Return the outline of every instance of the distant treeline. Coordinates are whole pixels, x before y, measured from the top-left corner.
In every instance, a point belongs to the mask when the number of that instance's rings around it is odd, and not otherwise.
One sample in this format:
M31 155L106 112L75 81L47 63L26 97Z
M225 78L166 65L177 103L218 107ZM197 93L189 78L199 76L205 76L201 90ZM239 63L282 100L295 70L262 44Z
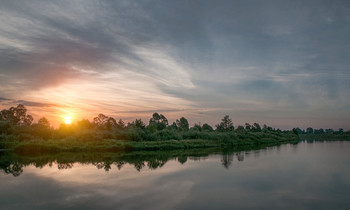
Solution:
M332 128L327 129L323 129L323 128L316 129L309 127L305 130L303 130L299 128L295 128L296 132L299 134L341 134L350 134L350 130L349 130L345 132L343 128L339 128L338 130L330 129Z
M185 139L211 138L211 136L196 136L200 133L209 133L213 132L217 133L250 132L266 132L287 133L292 131L282 131L265 125L261 127L258 123L250 124L246 122L245 126L239 126L235 128L232 121L228 115L224 116L220 123L213 127L206 123L197 123L190 127L187 119L183 117L170 124L165 116L161 114L154 113L150 119L147 126L141 119L136 119L132 122L126 123L121 119L118 121L111 117L101 114L94 118L92 122L86 119L83 119L72 124L61 124L57 130L53 128L45 117L39 119L37 123L33 123L33 117L27 114L27 110L24 105L19 104L18 106L0 111L0 134L17 135L23 140L30 139L34 137L40 137L44 139L55 138L64 138L79 133L82 137L107 138L113 138L138 141L146 140L150 141L154 140ZM90 136L92 133L97 135Z
M65 142L85 142L89 141L100 142L103 140L126 140L138 142L163 141L166 140L190 140L197 139L209 141L218 141L226 145L240 146L245 145L275 144L298 140L298 135L305 132L320 133L324 133L323 129L316 129L308 128L306 132L298 128L283 131L266 125L261 126L257 123L251 124L240 125L235 128L232 121L228 115L224 116L221 121L214 128L208 124L195 123L191 128L187 120L184 116L170 124L165 116L154 112L147 125L140 119L136 119L132 122L126 123L122 120L116 120L103 114L99 114L92 122L86 119L81 120L71 124L61 124L58 129L54 129L46 118L40 118L37 123L33 123L33 117L27 114L27 110L24 105L19 104L18 106L0 111L0 150L10 146L9 142L25 142L31 140L65 140ZM333 134L338 134L346 133L341 129L338 131L332 131ZM175 147L186 147L190 143L182 144ZM212 146L212 143L205 142L206 145ZM171 143L172 148L176 143ZM329 132L330 128L325 131Z

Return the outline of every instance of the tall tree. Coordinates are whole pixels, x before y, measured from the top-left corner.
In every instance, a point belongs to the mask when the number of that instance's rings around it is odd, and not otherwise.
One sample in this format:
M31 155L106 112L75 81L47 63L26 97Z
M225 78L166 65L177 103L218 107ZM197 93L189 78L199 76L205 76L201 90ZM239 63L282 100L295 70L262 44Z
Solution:
M30 115L26 114L27 110L24 105L20 104L16 107L11 107L11 108L7 110L5 109L0 112L0 120L4 121L8 121L13 124L16 125L23 126L27 126L31 125L33 121L33 117Z
M156 111L152 116L152 117L149 121L149 127L153 129L160 130L161 130L167 127L168 126L168 122L167 118L163 115L162 114L158 114Z
M234 127L232 121L229 117L229 115L225 115L221 122L221 123L216 125L216 130L220 132L224 132L233 131L234 129Z
M38 125L43 128L50 129L50 124L47 118L43 117L38 120Z
M189 124L187 119L183 117L180 117L182 118L176 120L176 124L179 130L184 131L188 131L189 129Z

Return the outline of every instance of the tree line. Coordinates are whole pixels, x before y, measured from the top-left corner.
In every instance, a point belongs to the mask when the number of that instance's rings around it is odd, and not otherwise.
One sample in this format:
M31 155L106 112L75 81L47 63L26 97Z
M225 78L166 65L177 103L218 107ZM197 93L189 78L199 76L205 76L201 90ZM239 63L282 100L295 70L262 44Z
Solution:
M140 119L135 119L134 121L126 123L121 119L118 121L112 117L100 114L91 121L84 119L70 125L62 124L56 129L51 126L49 121L44 117L40 118L37 123L33 123L33 117L27 113L27 109L24 105L20 104L18 106L5 109L0 112L0 139L28 140L41 138L45 140L50 139L75 138L75 139L90 140L117 139L122 140L145 141L170 140L193 139L221 140L230 139L243 139L248 137L254 139L260 137L269 138L279 138L283 134L301 134L304 132L310 132L309 128L305 131L298 128L282 131L266 125L261 126L257 123L241 125L235 128L231 118L226 114L221 121L213 127L206 123L197 123L190 127L188 120L184 117L179 118L174 122L170 124L167 118L162 114L155 112L149 120L148 125ZM313 133L321 132L316 129L312 129ZM256 135L253 133L262 133L263 135Z

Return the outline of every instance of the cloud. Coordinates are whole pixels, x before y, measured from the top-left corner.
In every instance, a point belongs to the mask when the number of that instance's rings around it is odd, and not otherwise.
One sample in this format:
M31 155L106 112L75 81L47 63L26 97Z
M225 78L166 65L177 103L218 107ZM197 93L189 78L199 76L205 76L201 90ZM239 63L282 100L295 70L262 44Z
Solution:
M350 106L349 84L350 46L348 39L350 35L350 3L343 1L325 1L295 1L291 2L271 1L221 1L214 3L207 1L144 1L140 2L50 1L3 1L0 10L0 93L2 97L31 102L29 106L36 103L65 105L91 111L99 109L107 111L111 114L117 112L121 113L142 112L146 110L198 110L204 114L192 116L194 121L204 121L212 119L208 112L220 114L224 111L232 114L239 110L245 109L253 111L255 116L262 119L267 109L300 111L304 109L316 109L320 112L329 111L339 116L338 110Z

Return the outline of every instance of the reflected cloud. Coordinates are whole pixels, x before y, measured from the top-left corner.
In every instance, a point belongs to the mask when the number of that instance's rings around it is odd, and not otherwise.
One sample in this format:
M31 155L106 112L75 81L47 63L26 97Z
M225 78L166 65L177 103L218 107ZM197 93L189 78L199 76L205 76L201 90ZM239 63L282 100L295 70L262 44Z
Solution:
M197 154L175 153L169 159L163 154L154 153L140 158L140 154L136 155L126 156L117 160L111 156L119 154L104 154L105 158L99 154L71 154L70 158L59 153L56 157L50 156L26 157L22 159L18 156L8 157L0 156L0 163L1 167L12 162L12 169L22 169L22 175L15 177L1 173L0 207L8 209L16 209L25 207L29 209L68 208L141 209L189 209L218 208L222 209L235 208L268 208L272 209L291 208L316 208L320 206L327 208L344 208L350 205L348 199L350 170L346 161L349 157L348 150L350 146L348 142L318 142L310 144L305 141L297 145L287 145L243 152L230 151L205 154ZM221 165L223 159L231 161L237 159L238 161L226 168ZM137 172L137 165L145 165L141 170ZM259 151L260 156L253 156ZM239 161L243 156L245 161Z

